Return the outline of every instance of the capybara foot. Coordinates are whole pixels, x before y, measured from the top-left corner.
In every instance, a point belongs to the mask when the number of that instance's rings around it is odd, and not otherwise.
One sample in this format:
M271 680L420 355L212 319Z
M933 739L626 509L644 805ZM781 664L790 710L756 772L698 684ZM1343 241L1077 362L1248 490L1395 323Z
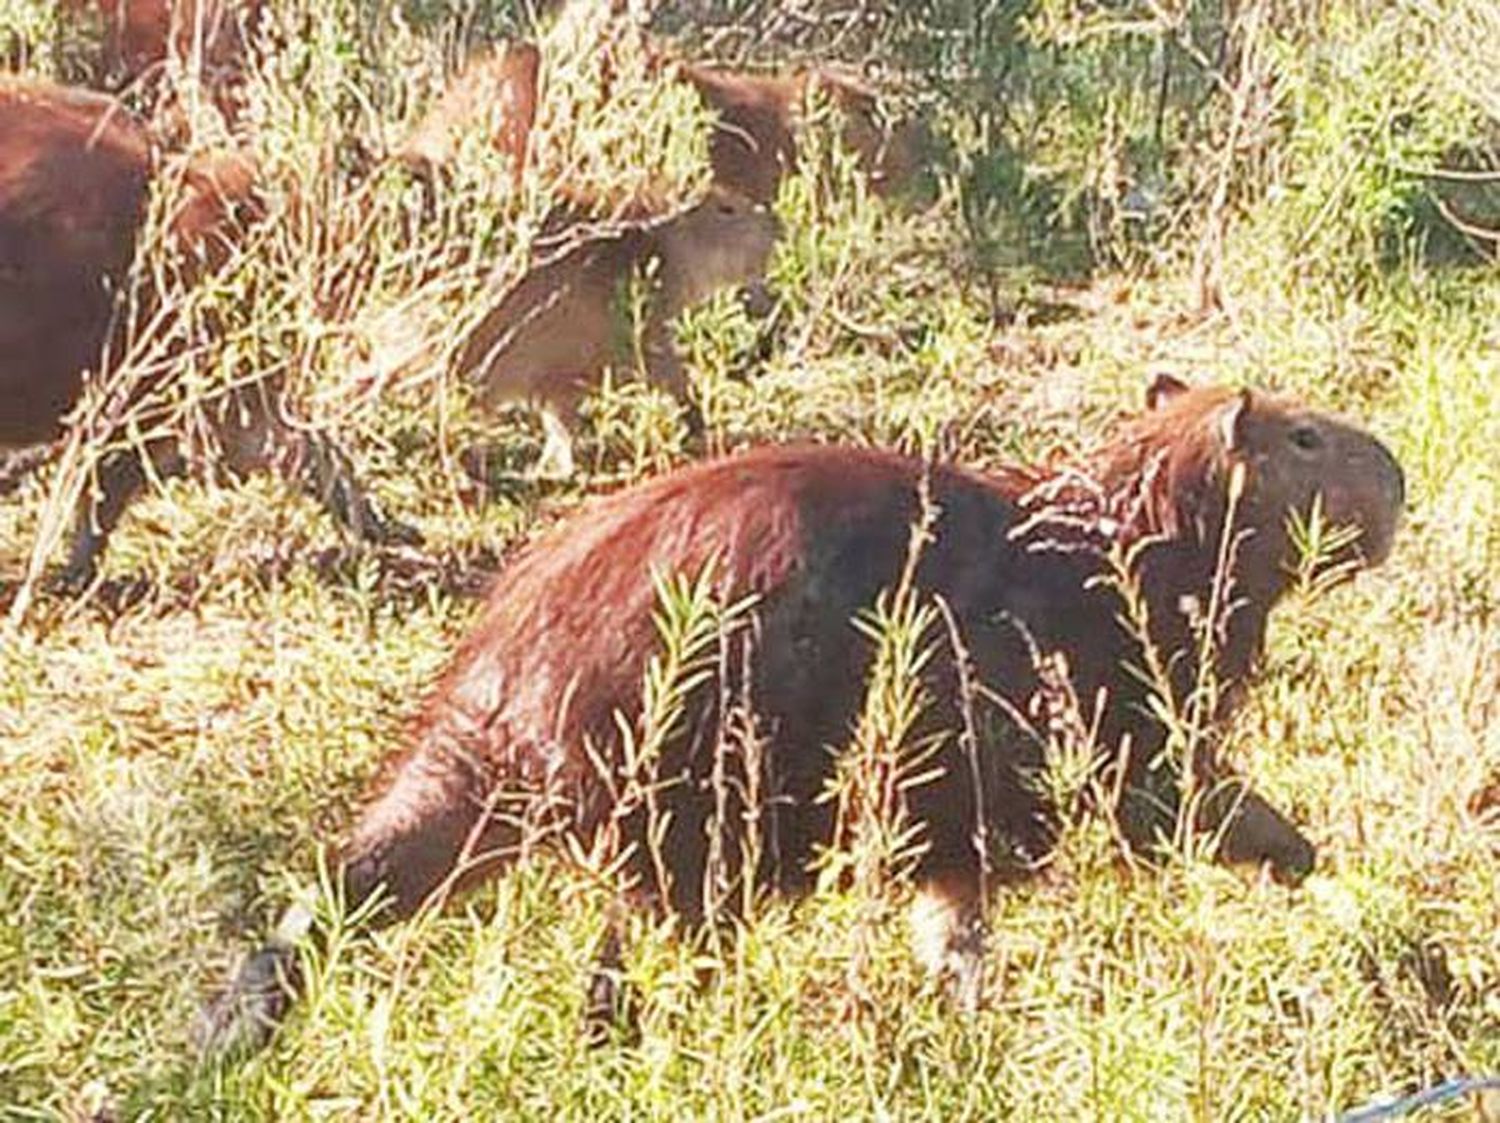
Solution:
M1236 779L1219 785L1206 799L1203 809L1208 820L1201 825L1222 828L1217 857L1227 863L1263 863L1269 865L1276 881L1293 887L1306 879L1316 864L1316 848L1291 822L1288 818L1242 781Z
M591 1046L601 1047L612 1042L628 1046L639 1044L641 1037L639 1021L639 995L635 988L624 978L618 969L601 966L594 971L589 983L586 997L583 1024L584 1038Z
M55 595L65 597L79 597L91 586L98 574L94 558L89 557L82 559L74 559L53 574L45 583L46 590Z
M267 1045L289 1011L301 982L295 948L274 942L247 957L228 988L209 1002L200 1013L194 1036L202 1055L211 1060L254 1054Z
M640 1041L639 1012L639 995L626 979L623 964L623 939L618 921L612 921L600 943L586 993L583 1026L585 1039L595 1048L614 1042L633 1046Z
M924 883L913 901L910 916L913 951L932 979L940 981L947 996L958 1010L974 1014L980 1007L986 934L976 880L960 872L933 876Z
M1272 876L1278 883L1291 887L1299 885L1312 873L1316 865L1316 847L1307 839L1299 833L1270 858Z

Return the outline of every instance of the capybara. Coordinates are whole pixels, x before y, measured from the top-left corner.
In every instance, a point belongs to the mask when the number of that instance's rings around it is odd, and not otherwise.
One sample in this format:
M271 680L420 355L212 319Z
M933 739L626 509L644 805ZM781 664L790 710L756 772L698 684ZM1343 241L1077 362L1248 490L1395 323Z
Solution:
M0 448L36 445L57 438L91 371L98 375L133 344L121 306L154 183L179 174L182 182L164 226L173 283L185 282L225 263L243 220L257 212L253 166L235 154L205 155L165 168L141 125L110 97L15 78L0 81ZM392 531L354 485L344 456L319 433L286 425L275 412L273 389L261 381L217 408L224 467L235 473L274 466L321 498L356 531L378 538ZM71 585L88 581L111 530L146 479L140 456L132 450L108 454L99 465L97 490L80 506L78 531L64 578ZM181 471L186 465L176 442L158 443L148 450L159 474ZM160 297L147 286L142 296L142 323Z
M451 164L466 134L479 127L495 150L510 161L513 186L519 188L527 160L529 140L536 115L540 54L535 44L520 42L497 45L470 61L456 74L434 106L427 112L397 150L395 157L430 187Z
M763 203L775 201L783 177L795 171L797 164L797 134L811 98L822 97L843 116L841 141L852 153L878 195L892 195L910 187L920 169L927 134L921 122L913 118L889 125L882 122L876 90L844 74L826 68L800 71L781 76L756 74L686 63L679 68L682 79L694 86L715 118L710 137L710 159L715 182Z
M574 471L571 441L578 406L585 394L600 382L606 369L629 370L635 366L637 343L648 376L682 398L684 373L673 336L673 323L682 311L727 287L746 286L764 302L763 275L782 226L770 209L732 192L714 189L699 203L669 217L652 221L623 223L608 232L582 238L567 245L557 256L531 269L472 330L459 353L456 369L488 408L515 401L539 406L548 437L539 472L567 477ZM644 304L644 320L632 324L632 284L639 284Z
M263 0L62 0L62 11L94 21L101 37L96 79L115 91L132 86L155 87L169 61L194 66L202 84L232 123L239 109L239 90L244 78L249 39L263 14Z
M922 673L930 701L908 743L935 745L930 778L903 793L924 847L913 869L929 926L918 950L974 1001L981 957L983 874L1019 876L1056 841L1057 810L1036 782L1048 729L1069 722L1090 735L1103 793L1124 793L1116 812L1124 838L1147 845L1174 821L1181 788L1167 754L1162 702L1190 713L1202 672L1212 672L1223 719L1262 652L1269 611L1293 582L1298 556L1287 521L1315 509L1358 534L1316 566L1375 565L1388 555L1403 505L1403 474L1390 452L1367 432L1289 402L1251 392L1157 382L1150 407L1072 469L1007 468L984 475L873 449L777 446L695 465L599 501L531 546L502 573L479 620L388 766L336 864L349 908L384 892L383 921L408 916L440 888L503 870L524 846L560 839L585 851L611 830L631 900L699 919L714 851L736 872L751 820L760 824L756 885L795 890L807 881L809 860L831 839L835 813L822 795L862 705L875 645L852 621L903 581L917 525L928 535L910 573L910 589L945 604L966 655L938 634ZM646 663L659 650L657 575L709 576L721 605L753 598L750 621L730 636L642 775L632 775L622 728L639 728ZM1280 814L1203 749L1191 755L1210 797L1197 802L1197 825L1217 832L1222 859L1267 863L1282 880L1300 880L1314 865L1314 847ZM285 1012L296 980L294 941L308 923L293 910L277 938L246 962L233 986L204 1012L208 1042L217 1046L262 1041ZM721 724L723 699L740 731L749 705L759 753ZM1143 628L1131 627L1125 588L1147 608ZM1141 674L1151 665L1166 669L1159 694Z
M93 25L99 36L99 50L93 62L93 83L113 91L131 91L136 102L148 109L151 133L174 144L184 144L192 133L192 116L177 84L167 80L172 73L191 74L202 97L194 103L213 105L231 128L245 111L246 87L252 42L267 10L263 0L62 0L62 11Z

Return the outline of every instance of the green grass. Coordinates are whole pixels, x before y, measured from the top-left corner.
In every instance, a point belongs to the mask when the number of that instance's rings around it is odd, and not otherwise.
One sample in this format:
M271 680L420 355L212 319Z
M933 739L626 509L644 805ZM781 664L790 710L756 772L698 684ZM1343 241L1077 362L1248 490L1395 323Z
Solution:
M1460 1072L1500 1072L1500 798L1500 653L1500 279L1492 266L1438 268L1373 236L1395 189L1369 160L1352 184L1323 164L1284 193L1234 211L1226 241L1229 312L1194 318L1190 232L1170 236L1151 268L1099 269L1087 285L1051 288L1024 266L1007 283L1012 305L1035 322L997 325L954 179L928 211L904 212L863 196L837 161L788 184L778 208L789 232L772 268L781 306L771 324L755 324L729 299L696 311L681 333L716 449L793 436L940 450L979 466L1085 446L1158 369L1285 390L1364 420L1406 465L1412 507L1393 558L1353 584L1278 611L1265 672L1229 735L1228 752L1318 843L1320 869L1300 891L1195 861L1127 869L1096 819L1071 827L1046 875L995 897L982 1010L956 1013L910 960L900 888L872 900L854 890L766 904L719 947L699 946L637 917L629 970L646 997L640 1046L588 1049L579 1032L585 977L607 901L593 880L545 858L417 923L331 943L304 1002L267 1053L238 1067L197 1068L187 1035L199 1003L291 896L318 879L317 848L347 827L379 759L393 747L478 608L464 581L595 491L683 460L683 429L660 393L624 384L595 402L577 485L465 502L457 454L478 436L525 456L537 441L526 416L485 421L442 384L443 357L490 274L517 275L558 169L582 159L589 186L624 197L647 183L684 198L702 181L702 122L626 68L638 91L599 118L547 109L536 175L518 200L478 150L430 225L402 226L410 198L393 176L376 189L377 223L364 242L321 238L355 208L355 186L339 173L342 132L389 141L432 86L449 24L392 25L372 46L344 6L286 5L310 29L306 43L256 78L258 145L278 173L317 193L221 297L234 354L284 359L306 413L337 425L385 505L423 528L435 564L356 550L312 503L263 478L237 487L175 482L131 512L105 563L105 577L141 587L126 605L38 596L24 621L0 629L0 1118L75 1119L108 1104L120 1119L810 1118L1316 1119ZM341 261L376 265L348 298L360 330L409 297L432 334L427 351L373 394L356 391L359 351L318 296ZM0 582L19 582L50 496L45 474L0 505ZM1339 159L1333 137L1353 110L1330 84L1280 149L1293 169ZM1391 58L1389 28L1363 39L1350 99L1383 81L1425 81L1420 64ZM1364 193L1317 228L1324 259L1309 258L1296 232L1344 190ZM558 90L588 90L598 54L578 45ZM0 5L5 28L44 26L37 4ZM440 253L460 266L442 287L422 279ZM1449 108L1432 136L1452 140Z

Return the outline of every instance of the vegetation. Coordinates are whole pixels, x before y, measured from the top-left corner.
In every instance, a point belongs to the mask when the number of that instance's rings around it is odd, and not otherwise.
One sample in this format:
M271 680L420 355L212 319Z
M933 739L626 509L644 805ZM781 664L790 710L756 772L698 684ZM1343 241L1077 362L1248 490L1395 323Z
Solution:
M482 440L515 465L534 457L541 435L525 413L486 421L445 378L447 357L494 287L519 275L561 181L608 200L686 201L707 182L705 117L692 96L653 77L634 38L607 27L601 3L537 18L521 3L276 0L242 128L270 183L272 219L218 277L174 305L183 351L179 419L246 374L278 372L299 415L338 430L386 506L424 531L425 553L361 550L281 483L168 483L128 516L89 598L62 599L37 581L94 452L79 447L0 506L0 701L0 1118L35 1119L883 1118L1317 1119L1461 1072L1500 1073L1500 280L1496 271L1500 24L1488 0L1111 0L941 0L880 4L682 0L655 16L682 49L756 61L836 57L882 74L939 136L925 199L882 203L820 130L777 204L787 230L773 266L776 314L756 321L729 297L695 310L680 330L714 450L791 437L900 446L983 465L1083 448L1157 370L1287 391L1362 419L1395 449L1407 471L1411 516L1385 569L1280 610L1263 678L1230 733L1227 749L1319 844L1319 871L1297 891L1184 854L1150 870L1123 864L1098 818L1071 821L1047 870L989 901L990 951L979 1011L963 1015L923 978L907 950L901 885L863 831L831 870L872 871L882 890L836 875L809 901L764 901L730 938L695 943L637 916L628 972L645 997L640 1044L589 1049L579 1031L585 979L608 899L587 871L545 859L415 922L355 941L349 924L311 961L309 998L266 1054L239 1066L198 1067L188 1040L197 1005L286 900L317 881L317 847L348 823L364 786L474 616L477 590L507 550L595 493L684 460L687 434L675 402L627 378L592 400L580 479L566 488L502 485L478 500L460 456ZM539 34L550 73L530 170L518 194L499 156L475 142L428 214L411 182L381 163L469 41L518 31ZM896 589L858 622L882 652L869 702L849 744L860 760L901 751L926 645L947 642L940 618ZM637 744L647 753L735 607L707 605L696 575L662 575L664 644ZM87 41L43 0L0 0L0 52L30 74L75 75ZM224 123L198 105L193 144L221 144ZM850 812L889 798L867 770Z

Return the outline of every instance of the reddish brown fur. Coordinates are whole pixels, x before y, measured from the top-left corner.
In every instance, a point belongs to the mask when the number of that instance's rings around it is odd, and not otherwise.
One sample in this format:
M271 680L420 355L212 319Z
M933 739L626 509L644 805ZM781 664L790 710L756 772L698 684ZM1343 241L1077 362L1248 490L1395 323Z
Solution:
M224 263L245 221L257 214L254 165L236 154L203 155L183 161L162 161L140 123L109 97L24 80L0 80L0 448L52 441L81 395L87 370L99 370L105 354L122 355L129 344L116 302L126 285L154 183L172 175L182 178L165 228L171 283L187 283ZM104 492L81 531L74 555L74 577L86 577L109 529L140 483L138 466L119 461L102 470ZM326 466L340 459L332 450L314 450L289 434L299 471L316 461ZM243 439L230 444L245 455L230 464L240 470L261 465L271 453L263 440L252 455ZM161 299L148 285L140 295L144 322ZM360 502L346 497L350 513L357 521ZM177 454L163 448L163 471Z
M246 27L260 15L262 0L112 0L63 0L63 11L97 18L102 35L101 63L105 72L122 85L138 81L173 57L186 61L201 44L204 66L219 70L236 70L243 64Z
M109 334L114 297L126 279L159 160L142 125L117 102L107 96L22 80L0 80L0 293L0 444L18 445L50 440L81 391L84 369L97 364ZM165 232L179 265L192 274L219 261L246 208L254 210L254 169L242 156L223 154L196 158L177 168L184 182Z
M115 90L138 84L153 85L169 60L199 63L202 82L231 122L237 114L250 34L262 14L264 0L62 0L63 11L96 21L100 34L99 79Z
M399 148L396 157L429 182L450 165L464 133L482 126L495 150L511 161L513 184L519 188L527 160L530 136L536 116L540 59L538 48L529 42L495 46L485 54L468 62Z
M691 917L700 916L711 832L722 841L733 873L746 808L734 806L716 823L711 778L718 763L737 781L738 756L717 758L717 698L747 693L767 742L759 820L769 845L755 875L759 883L794 888L805 882L808 858L832 837L829 807L817 799L860 707L873 651L851 620L897 582L920 509L924 464L892 453L852 448L771 448L691 467L598 502L527 550L505 573L353 832L341 864L351 905L383 885L394 900L387 916L407 916L448 876L461 852L484 857L468 871L475 876L501 868L529 841L565 834L586 848L621 813L614 794L625 772L618 722L638 719L645 662L656 648L654 573L696 574L711 564L722 600L757 596L748 682L734 645L726 696L710 683L689 704L683 734L668 744L647 782L657 779L668 885L658 885L640 814L625 816L623 844L639 892ZM1067 682L1095 730L1100 771L1127 781L1121 824L1130 838L1146 842L1163 819L1148 808L1178 798L1172 772L1148 768L1165 738L1135 668L1145 664L1105 558L1114 547L1133 550L1132 572L1150 609L1151 640L1173 671L1174 703L1185 705L1200 651L1185 613L1208 602L1222 548L1228 479L1245 472L1228 593L1244 602L1227 621L1212 667L1233 699L1261 653L1268 611L1289 585L1288 511L1307 512L1318 494L1331 520L1360 527L1362 539L1339 560L1378 562L1388 551L1402 504L1401 470L1370 435L1291 403L1211 389L1180 392L1161 385L1158 408L1126 426L1077 472L1016 468L984 476L948 466L930 469L933 533L916 569L916 589L947 602L971 656L973 673L1003 705L979 698L980 788L954 733L962 728L955 665L942 638L926 673L933 700L913 738L942 731L941 776L906 795L927 847L916 870L944 924L928 957L976 981L982 861L975 848L980 790L993 862L1023 866L1048 851L1055 811L1026 779L1043 761L1037 734L1056 716L1059 693L1039 676L1037 656L1065 655ZM1268 862L1288 880L1311 868L1312 845L1243 783L1233 783L1202 808L1202 825L1224 825L1223 857ZM222 1040L240 1003L274 1019L287 1000L278 988L253 985L288 953L271 947L213 1013L209 1028ZM1200 760L1203 779L1220 776L1216 765Z
M922 127L912 120L888 128L880 120L877 92L862 83L832 70L805 70L781 76L746 73L723 68L685 64L679 68L682 79L693 85L717 119L710 137L710 159L716 182L762 202L774 202L783 176L795 170L797 162L797 133L811 98L822 97L843 115L842 141L853 154L878 194L892 194L906 189L921 168Z

